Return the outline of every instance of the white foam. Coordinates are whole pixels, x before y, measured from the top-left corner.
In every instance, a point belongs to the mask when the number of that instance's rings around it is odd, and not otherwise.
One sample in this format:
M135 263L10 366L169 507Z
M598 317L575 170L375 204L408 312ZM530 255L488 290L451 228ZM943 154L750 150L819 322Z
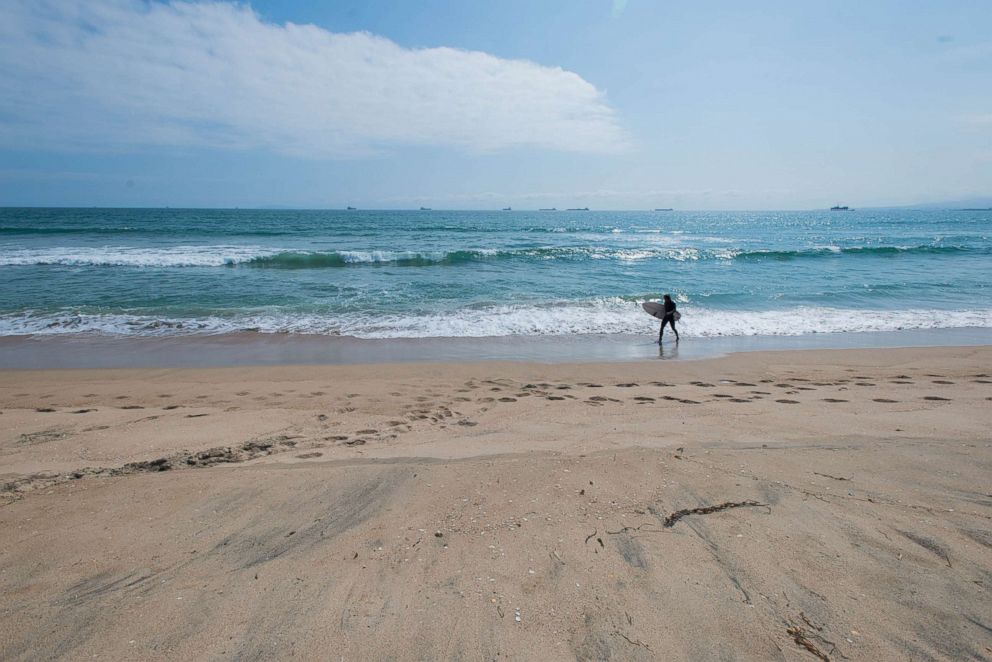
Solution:
M189 245L166 248L141 248L118 246L92 247L56 247L40 249L17 249L0 252L0 266L54 265L71 266L177 267L201 267L220 266L248 262L255 259L276 254L281 251L254 246L215 245L205 246Z
M367 313L351 313L339 315L304 315L271 311L260 311L227 317L211 316L193 320L117 314L85 314L68 311L57 314L20 313L0 316L0 336L92 333L105 335L154 336L226 333L244 331L350 336L364 338L498 337L503 336L558 336L582 334L656 334L658 322L645 314L637 303L615 297L554 305L505 305L438 313L380 315ZM678 328L686 337L791 336L820 333L888 331L910 329L971 328L992 328L992 310L912 311L852 310L808 307L750 312L713 310L687 304L679 306L683 316Z

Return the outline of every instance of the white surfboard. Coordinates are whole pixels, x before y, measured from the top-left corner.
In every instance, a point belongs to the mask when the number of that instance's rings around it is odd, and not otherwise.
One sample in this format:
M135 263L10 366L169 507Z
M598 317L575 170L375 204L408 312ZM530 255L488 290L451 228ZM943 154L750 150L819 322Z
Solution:
M642 303L642 308L649 314L658 319L663 319L665 314L664 303L649 301ZM677 311L673 314L676 321L681 318L681 314Z

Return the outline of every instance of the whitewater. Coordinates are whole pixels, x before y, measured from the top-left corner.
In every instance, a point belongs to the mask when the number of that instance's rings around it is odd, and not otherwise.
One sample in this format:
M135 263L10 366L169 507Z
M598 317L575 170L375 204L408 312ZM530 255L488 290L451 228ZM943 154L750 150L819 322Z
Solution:
M790 336L917 329L992 328L987 282L992 264L991 212L902 210L782 212L565 212L84 209L7 209L0 209L0 336L183 336L250 332L377 338L417 338L654 334L656 322L642 312L638 303L671 292L683 314L682 337Z

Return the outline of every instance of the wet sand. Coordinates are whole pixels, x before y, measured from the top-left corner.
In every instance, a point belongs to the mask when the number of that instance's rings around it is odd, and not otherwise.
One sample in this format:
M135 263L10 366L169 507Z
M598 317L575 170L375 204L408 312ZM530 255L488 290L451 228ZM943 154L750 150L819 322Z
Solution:
M304 659L992 659L992 347L947 348L749 353L702 361L598 364L471 363L182 369L3 371L0 383L0 659L267 659L293 657Z

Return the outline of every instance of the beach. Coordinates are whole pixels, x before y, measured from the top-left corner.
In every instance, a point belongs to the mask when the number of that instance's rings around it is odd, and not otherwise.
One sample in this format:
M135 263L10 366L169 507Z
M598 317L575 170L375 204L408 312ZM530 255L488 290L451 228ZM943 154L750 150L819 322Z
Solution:
M715 659L992 659L992 621L988 610L992 573L992 347L974 346L750 352L701 360L547 364L506 361L3 371L0 375L0 658L5 659Z

